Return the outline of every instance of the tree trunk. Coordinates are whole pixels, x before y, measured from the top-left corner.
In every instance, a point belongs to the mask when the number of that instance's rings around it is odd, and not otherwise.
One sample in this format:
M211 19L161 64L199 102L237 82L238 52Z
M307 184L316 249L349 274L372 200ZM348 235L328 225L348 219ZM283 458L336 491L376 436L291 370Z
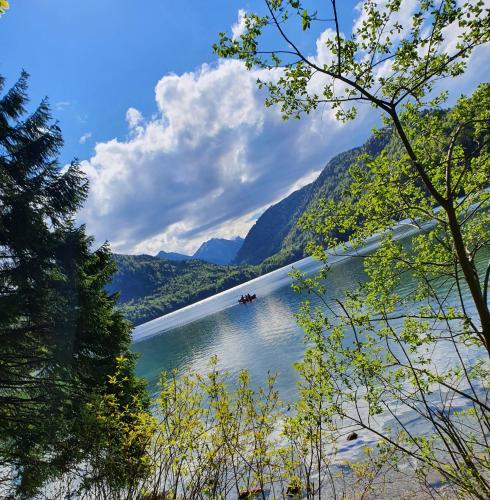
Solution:
M473 260L468 256L461 232L461 228L457 219L453 203L449 203L443 207L448 217L449 226L453 240L457 257L469 288L480 319L482 334L485 346L490 358L490 312L483 293L477 271Z

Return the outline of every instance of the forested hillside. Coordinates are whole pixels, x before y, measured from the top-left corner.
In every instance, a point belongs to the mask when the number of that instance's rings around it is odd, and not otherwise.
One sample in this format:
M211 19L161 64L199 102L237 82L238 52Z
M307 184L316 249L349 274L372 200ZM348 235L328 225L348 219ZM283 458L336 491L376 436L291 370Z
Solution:
M283 200L267 209L252 227L246 237L243 244L236 257L234 263L239 264L258 264L268 257L281 250L283 242L303 211L311 191L312 183L294 192Z
M171 261L145 255L121 255L115 254L114 257L118 270L107 290L112 293L119 292L119 307L123 314L136 325L152 319L213 295L253 278L260 274L260 268L252 266L222 266L197 260L177 261Z
M310 236L298 227L298 221L302 214L311 209L322 199L337 198L343 191L349 181L348 169L359 156L366 153L374 157L385 147L389 140L389 133L384 133L381 137L377 138L372 137L362 146L351 149L336 156L330 160L317 179L312 183L293 193L277 204L270 207L256 222L247 235L234 263L239 264L258 264L262 263L265 271L286 264L303 257L306 244Z

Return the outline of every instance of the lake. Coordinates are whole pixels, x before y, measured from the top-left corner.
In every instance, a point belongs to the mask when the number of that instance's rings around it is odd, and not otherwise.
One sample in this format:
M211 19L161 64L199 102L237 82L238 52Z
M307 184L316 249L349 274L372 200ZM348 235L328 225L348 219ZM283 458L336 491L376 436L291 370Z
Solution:
M171 328L134 344L134 349L141 353L136 372L148 380L150 387L154 387L162 370L176 369L180 372L196 371L203 374L207 371L211 356L218 356L218 368L228 370L233 376L245 367L249 370L255 384L265 380L268 372L278 373L277 385L283 399L294 398L296 374L292 364L301 359L305 347L302 330L297 326L294 316L305 296L291 290L292 279L288 276L289 268L280 272L264 276L229 293L214 298L204 306L222 309L188 323L188 317L196 313L192 308L178 313L170 321L180 320L185 324ZM363 277L362 262L341 262L332 273L328 294L333 297L346 287ZM320 267L315 261L297 262L297 267L312 273ZM257 299L248 304L238 304L237 300L242 293L257 293Z
M312 275L322 266L312 258L306 258L290 266L285 267L202 301L139 326L135 327L133 349L141 354L137 366L137 373L148 380L150 388L154 390L161 371L176 370L181 373L192 371L204 373L209 369L209 360L214 354L218 357L220 369L228 370L233 376L245 367L250 371L254 384L264 381L269 371L278 374L277 386L283 399L287 400L294 399L296 374L292 364L302 358L305 347L302 330L297 326L294 316L299 310L301 302L307 297L313 305L320 303L315 295L308 296L294 292L291 287L292 281L289 273L293 267ZM326 300L335 308L334 299L342 297L344 292L365 279L361 255L370 252L377 246L378 238L374 236L361 252L352 257L339 250L329 259L332 267L327 283ZM246 293L257 293L257 299L249 304L237 304L238 297ZM403 228L396 233L396 238L406 238L415 232ZM400 285L400 293L413 285L407 277ZM483 266L488 257L481 253L480 259Z
M276 386L283 401L293 401L296 397L296 382L298 378L293 364L302 359L305 348L303 332L296 323L294 316L299 310L301 302L308 297L313 306L321 303L315 295L298 294L291 289L292 279L288 274L293 266L311 275L321 268L321 264L311 258L307 258L193 305L162 317L135 328L133 348L140 356L137 366L137 373L148 380L150 391L155 392L160 372L176 369L180 373L197 372L204 375L208 370L210 358L216 354L218 358L218 369L226 370L234 377L241 369L249 369L253 387L263 384L269 372L277 374ZM349 257L342 253L331 258L332 268L327 281L326 299L329 306L336 309L335 298L342 297L346 290L354 287L366 278L363 269L363 259L359 256ZM442 367L454 360L454 350L439 348L431 354L433 363ZM367 437L345 445L345 450L339 450L344 458L359 453L363 445L369 444L374 439ZM416 432L431 432L419 426L426 424L410 412L404 411L403 419ZM257 293L257 299L251 304L238 304L237 299L244 293ZM401 282L398 290L402 295L412 289L413 283L408 276ZM373 238L361 253L367 253L377 246L377 238ZM468 352L468 362L482 355L481 349ZM490 257L488 253L480 255L479 264L482 269ZM449 293L449 301L457 305L456 293ZM390 424L389 419L383 419L380 425ZM470 305L467 312L474 313ZM408 236L407 231L399 237Z

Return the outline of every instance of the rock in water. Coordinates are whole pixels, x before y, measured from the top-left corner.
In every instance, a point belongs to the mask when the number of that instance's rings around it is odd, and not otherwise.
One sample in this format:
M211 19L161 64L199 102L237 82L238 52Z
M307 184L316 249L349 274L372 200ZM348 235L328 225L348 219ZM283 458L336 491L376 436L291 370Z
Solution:
M352 441L358 439L359 436L358 435L356 432L354 432L350 433L347 437L347 441Z

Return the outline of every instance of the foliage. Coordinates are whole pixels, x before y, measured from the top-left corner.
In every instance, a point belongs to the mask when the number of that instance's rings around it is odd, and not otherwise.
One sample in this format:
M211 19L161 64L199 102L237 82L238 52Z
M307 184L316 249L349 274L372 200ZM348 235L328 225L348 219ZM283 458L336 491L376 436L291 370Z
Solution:
M396 109L410 97L422 106L435 84L440 78L461 76L465 69L465 62L475 48L489 40L490 15L483 1L476 0L457 3L451 0L426 0L417 2L414 13L403 26L398 16L405 8L410 12L410 7L400 0L390 0L382 4L374 0L367 0L361 3L361 19L349 36L340 31L336 0L330 0L330 9L320 3L317 10L309 11L301 1L281 0L264 0L265 13L244 13L245 32L235 39L221 32L219 42L214 45L215 52L222 57L238 57L249 68L256 67L269 70L272 77L259 79L258 84L268 90L267 105L280 104L285 119L297 118L316 109L322 103L330 103L340 120L354 119L356 115L356 104L367 102L386 113L396 122ZM288 29L297 33L298 23L302 31L309 31L326 24L332 27L321 40L330 57L325 61L306 56L302 49L305 41L288 35ZM277 43L271 48L262 46L267 43Z
M488 342L476 303L464 296L473 297L459 258L451 227L451 214L434 205L419 177L415 175L399 143L369 163L369 169L354 169L350 192L359 199L356 205L343 201L336 205L325 203L323 208L305 218L303 223L324 235L332 234L333 229L351 234L352 248L360 247L370 234L383 234L380 249L365 258L364 265L369 281L345 299L334 319L314 315L306 309L301 320L308 333L317 332L318 322L331 334L315 344L324 353L340 387L350 387L336 403L338 413L368 429L374 428L369 416L388 412L393 414L392 404L396 401L400 409L410 409L428 421L435 434L430 437L410 433L403 422L398 421L398 434L384 430L381 436L418 460L422 471L425 466L437 469L442 475L468 493L482 499L489 494L488 429ZM446 113L418 113L409 105L401 120L416 154L424 159L433 187L455 198L455 212L466 252L470 257L480 292L487 304L490 264L478 267L475 263L488 261L490 245L490 215L488 210L490 178L489 114L490 84L480 86L470 98L461 98L453 109ZM391 229L400 220L421 230L420 234L413 237L409 247L397 242ZM354 417L346 412L347 405L361 402L352 395L361 388L369 411L367 415ZM398 291L401 278L411 275L414 284L401 295ZM321 247L313 250L327 261L328 257ZM341 240L327 237L327 245L335 246ZM443 354L447 361L443 364L433 362ZM353 344L345 343L353 333L355 338Z
M241 489L249 490L253 487L264 488L269 481L274 467L271 449L275 424L278 416L278 398L271 378L264 390L254 391L250 388L250 376L245 370L239 374L236 391L230 390L226 383L226 377L213 369L207 377L194 374L177 378L175 373L169 376L162 374L162 389L157 400L158 410L161 418L156 437L156 456L160 457L156 467L161 481L146 486L155 492L163 491L178 492L185 497L193 498L207 495L211 498L228 498L233 491L238 494Z
M6 0L0 0L0 16L5 13L5 12L9 7L9 2Z
M490 13L482 1L455 2L447 0L418 2L412 15L406 2L396 0L383 3L367 0L362 3L362 15L351 36L341 33L336 0L327 14L319 4L318 13L307 10L302 1L265 0L266 14L246 13L244 34L235 40L222 33L215 49L220 56L241 58L247 66L271 70L258 84L268 90L267 105L280 104L285 119L311 112L322 103L329 103L340 121L356 118L356 105L364 101L383 112L384 120L394 133L391 143L372 161L352 169L353 183L339 203L325 202L304 219L304 227L324 238L322 245L312 244L310 249L327 263L317 281L298 275L298 286L323 295L322 279L328 277L328 248L342 247L355 254L374 233L380 240L380 249L364 258L368 282L339 300L327 316L324 310L312 311L306 303L299 319L313 345L312 350L324 364L324 374L331 382L323 388L323 401L339 419L339 425L354 424L378 436L384 444L415 460L421 477L434 470L464 493L485 499L490 493L488 451L488 361L490 350L490 314L488 300L490 264L476 265L488 257L489 237L488 190L490 183L488 85L481 86L471 98L462 98L454 109L446 113L439 108L448 95L434 93L437 80L461 75L473 50L490 40ZM304 32L326 20L334 27L322 40L330 56L326 61L305 56L303 39L288 35L298 23ZM423 231L407 246L396 241L400 230L392 228L399 222ZM433 433L428 436L410 428L402 415L408 412L424 419ZM414 286L400 294L396 285L409 274ZM380 415L390 415L395 423L390 429L379 424ZM262 45L277 42L277 50Z
M389 468L391 456L385 451L382 464L368 460L350 467L342 466L337 457L337 435L332 415L323 410L322 385L326 382L318 380L316 363L321 360L309 356L298 367L300 378L299 398L292 409L281 402L274 387L275 377L270 376L263 387L255 388L248 372L244 370L232 381L230 375L216 371L216 359L211 360L212 369L208 375L163 373L152 416L139 407L121 408L111 404L96 415L108 422L107 441L122 439L122 447L118 445L117 450L137 447L141 452L128 468L121 470L117 454L110 463L108 472L97 467L97 460L92 460L91 465L66 475L54 488L46 491L46 498L67 498L76 494L78 498L136 499L183 498L201 499L252 498L340 498L361 498L369 492L378 491ZM79 475L93 477L95 481L85 482L82 489L75 479ZM129 412L134 424L129 427L122 421ZM125 478L124 483L116 481L118 471Z
M86 405L83 426L88 452L81 463L72 468L70 474L82 478L76 486L78 495L89 493L94 498L105 498L110 499L119 498L124 491L124 498L134 497L139 489L139 482L153 470L148 454L155 430L156 422L155 417L148 412L147 402L127 381L134 381L132 360L119 355L114 374L109 376L109 389L105 393L97 395Z
M30 116L25 116L27 81L27 74L23 73L18 82L0 100L0 439L0 465L3 472L10 471L12 475L7 478L7 485L17 488L17 495L30 495L47 480L57 476L87 454L83 416L87 403L94 397L109 392L108 377L116 371L116 357L123 354L133 366L134 356L129 353L130 326L114 308L116 298L103 291L115 269L107 246L91 251L92 241L85 233L84 227L75 227L73 219L75 212L86 196L87 182L76 162L61 171L55 159L62 144L61 134L57 125L50 122L49 108L45 100ZM127 390L139 398L144 394L143 388L129 369L126 380Z

